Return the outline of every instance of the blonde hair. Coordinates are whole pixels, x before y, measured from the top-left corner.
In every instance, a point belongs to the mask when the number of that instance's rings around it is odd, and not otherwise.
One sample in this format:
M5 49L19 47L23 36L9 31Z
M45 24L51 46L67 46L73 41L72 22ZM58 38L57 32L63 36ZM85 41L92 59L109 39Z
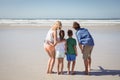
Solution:
M54 24L55 27L58 28L62 27L62 25L61 21L56 21Z

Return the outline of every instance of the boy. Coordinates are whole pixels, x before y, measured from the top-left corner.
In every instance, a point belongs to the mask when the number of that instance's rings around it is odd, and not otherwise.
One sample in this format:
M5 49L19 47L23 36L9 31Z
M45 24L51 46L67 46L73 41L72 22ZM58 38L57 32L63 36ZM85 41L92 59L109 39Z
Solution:
M68 70L68 74L70 74L70 65L72 61L72 65L71 74L74 74L74 69L76 61L77 52L76 45L76 40L73 38L72 37L73 33L72 30L68 30L68 36L69 38L67 40L67 55L66 53L68 64L67 63Z
M83 55L84 62L85 68L85 74L89 75L89 73L91 66L91 53L94 45L94 41L91 35L87 29L83 28L80 27L79 23L75 22L73 23L73 27L76 31L76 35L78 42L80 48Z

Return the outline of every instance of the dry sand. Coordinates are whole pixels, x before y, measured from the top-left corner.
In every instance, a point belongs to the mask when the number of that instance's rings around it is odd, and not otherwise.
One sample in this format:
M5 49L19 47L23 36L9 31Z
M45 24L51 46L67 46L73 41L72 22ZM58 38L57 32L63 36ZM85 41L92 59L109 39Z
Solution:
M44 51L43 44L45 37L47 32L50 27L45 26L25 25L26 26L20 25L13 25L1 24L0 27L0 80L120 80L120 33L120 24L82 24L81 26L88 28L92 35L93 35L95 42L94 51L93 49L92 56L92 69L91 74L90 76L84 75L83 70L84 72L84 66L81 53L78 47L78 51L79 55L78 55L77 59L76 68L75 66L76 75L66 75L67 67L67 62L65 57L64 64L65 64L64 67L65 74L63 75L58 76L57 74L52 74L50 75L46 74L46 69L48 57L47 53ZM65 27L64 25L63 30L64 28L66 32L67 30L72 28L69 26ZM54 70L56 73L56 65L55 63Z

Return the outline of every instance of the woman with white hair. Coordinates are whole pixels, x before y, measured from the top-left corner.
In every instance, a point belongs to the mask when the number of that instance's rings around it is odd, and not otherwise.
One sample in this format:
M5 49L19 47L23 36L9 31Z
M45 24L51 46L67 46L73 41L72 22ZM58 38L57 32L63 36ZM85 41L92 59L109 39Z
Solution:
M60 21L56 21L54 25L52 26L48 32L45 40L44 47L45 50L48 54L50 58L48 61L47 72L48 73L50 74L53 73L52 69L53 71L53 67L55 62L55 46L57 43L57 30L60 30L62 27L62 23Z

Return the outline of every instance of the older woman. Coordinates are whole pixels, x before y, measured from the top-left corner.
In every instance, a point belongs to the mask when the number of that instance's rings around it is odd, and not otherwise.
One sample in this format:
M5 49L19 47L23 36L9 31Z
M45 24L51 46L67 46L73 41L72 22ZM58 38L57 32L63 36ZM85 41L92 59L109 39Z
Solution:
M47 72L48 73L52 73L53 71L52 72L55 61L55 46L57 43L57 30L61 29L62 25L60 21L56 21L54 25L52 26L48 32L45 40L44 47L45 50L48 54L50 58L48 61Z
M73 25L73 27L76 31L76 35L80 49L83 55L83 57L85 68L85 74L89 75L89 73L91 66L91 55L94 44L94 40L92 36L87 29L83 28L81 28L80 24L78 22L74 22Z

